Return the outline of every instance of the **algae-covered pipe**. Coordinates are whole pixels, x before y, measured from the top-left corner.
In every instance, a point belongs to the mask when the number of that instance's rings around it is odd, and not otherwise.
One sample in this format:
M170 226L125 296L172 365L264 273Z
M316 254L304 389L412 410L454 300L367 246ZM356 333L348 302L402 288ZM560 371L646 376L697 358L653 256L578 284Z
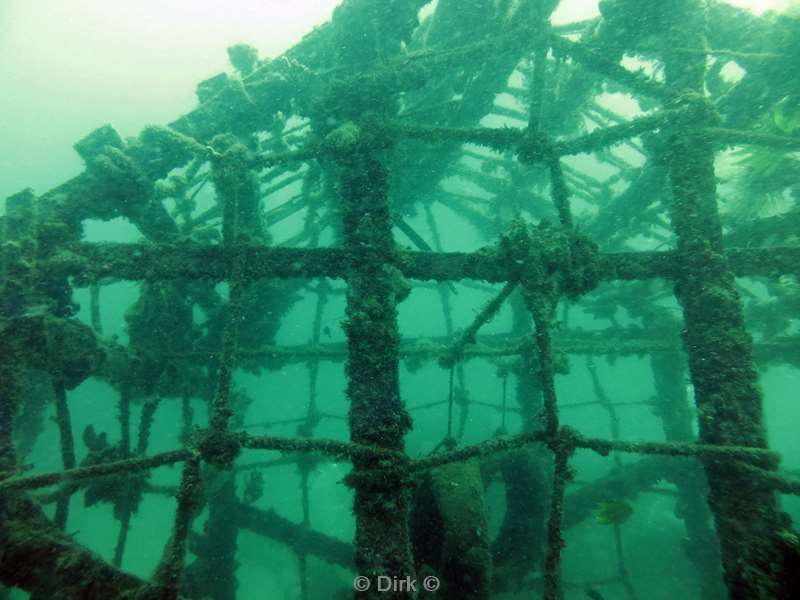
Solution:
M345 330L348 338L347 392L350 402L349 420L351 440L356 443L398 451L403 451L405 435L411 426L411 420L400 398L399 385L399 337L396 306L402 293L400 272L389 266L394 260L395 247L392 235L392 222L388 199L388 171L378 156L380 145L371 143L361 128L348 122L328 136L330 144L341 151L336 155L340 168L340 188L345 249L355 257L347 278L348 286ZM414 576L409 529L410 489L402 474L361 478L355 489L356 545L355 562L357 574L372 582L372 589L356 595L365 598L396 598L409 596L402 592L379 593L374 585L379 576L395 577L399 580ZM375 468L380 461L366 457L353 459L355 476Z
M730 264L723 253L722 233L716 201L716 185L712 139L701 128L714 123L704 95L706 61L704 56L667 52L664 60L666 80L676 103L692 106L694 119L677 121L670 126L667 152L672 184L671 222L677 236L677 279L674 291L683 308L685 323L684 338L697 405L700 437L703 443L767 448L767 441L763 422L762 399L753 362L752 341L743 321L742 306ZM780 513L774 493L732 465L706 462L705 467L710 486L709 503L714 515L721 546L725 578L732 599L799 597L798 578L785 567L799 549L789 546L788 518ZM705 2L698 0L673 0L663 3L663 16L667 19L666 48L706 48Z

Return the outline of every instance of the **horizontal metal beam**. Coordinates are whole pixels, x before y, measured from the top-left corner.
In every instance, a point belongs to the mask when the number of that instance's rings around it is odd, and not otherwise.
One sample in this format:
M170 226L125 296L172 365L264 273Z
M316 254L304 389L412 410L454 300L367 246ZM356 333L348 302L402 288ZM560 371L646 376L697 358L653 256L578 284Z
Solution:
M233 256L243 252L245 265L244 274L246 279L272 278L276 279L328 277L345 279L354 265L369 258L368 251L356 252L339 248L296 248L260 246L226 247L187 242L172 244L99 244L79 243L70 245L67 250L39 263L40 272L61 276L86 276L97 279L110 277L128 280L147 280L204 279L218 281L226 279ZM396 266L409 279L440 281L470 279L504 283L513 279L515 269L502 254L489 247L475 253L399 251ZM601 280L636 280L652 278L673 279L677 265L674 251L659 252L603 253L596 258ZM739 276L763 276L772 277L795 273L800 262L800 247L776 247L752 249L729 249L726 254L735 274Z

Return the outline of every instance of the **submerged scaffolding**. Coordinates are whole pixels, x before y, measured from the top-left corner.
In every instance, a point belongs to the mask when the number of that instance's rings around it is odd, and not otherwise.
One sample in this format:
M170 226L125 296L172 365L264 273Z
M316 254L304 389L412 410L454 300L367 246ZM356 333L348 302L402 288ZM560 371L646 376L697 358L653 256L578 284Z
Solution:
M525 561L538 561L537 544L546 544L540 586L546 599L563 597L560 567L564 528L582 519L612 489L625 498L664 478L676 484L687 530L687 552L699 572L702 598L720 598L719 560L731 598L798 598L798 538L775 493L797 494L800 486L776 472L780 457L767 447L754 359L798 365L798 340L781 329L752 346L734 277L796 275L800 247L727 248L719 215L714 160L718 150L744 144L797 152L800 138L756 130L750 94L781 100L786 84L770 62L792 54L785 29L798 23L753 18L726 5L692 0L602 2L602 18L561 28L549 25L556 1L439 0L431 17L419 25L424 0L345 0L331 20L275 61L260 60L250 48L236 45L229 54L239 76L218 76L198 86L199 108L165 128L151 127L125 142L107 125L75 145L87 166L85 173L38 198L29 190L8 199L3 221L0 404L0 579L39 598L234 598L236 531L242 527L287 542L298 555L304 598L306 556L317 553L333 564L350 565L351 547L309 529L308 478L319 455L352 461L355 517L354 570L362 576L413 577L425 552L414 535L420 480L447 531L446 549L423 565L445 579L444 597L477 598L522 585L527 572L483 536L458 530L459 518L483 519L481 506L448 497L440 481L479 488L480 470L504 473L510 494L537 495L545 501L524 504L530 524L509 548ZM562 424L554 381L565 353L593 355L651 354L666 442L627 442L619 439L619 419L590 361L597 402L609 412L614 440L589 438ZM294 439L244 433L232 373L241 365L272 368L292 361L308 365L309 407ZM657 279L672 282L685 319L681 335L695 392L700 438L694 441L675 324L642 288L595 302L597 315L622 304L644 321L645 329L614 327L602 334L554 330L559 299L583 297L603 282ZM450 371L449 420L441 451L415 460L403 451L412 417L398 390L400 360L437 360ZM470 401L463 393L463 363L475 357L520 357L504 372L503 415L515 409L522 416L523 432L458 448ZM153 579L144 581L120 570L131 515L144 493L176 494L175 527ZM300 468L304 518L300 526L238 500L233 477L245 474L246 496L264 493L258 466L233 464L242 449L277 450ZM90 459L78 466L66 393L90 376L103 378L119 389L120 444L113 445L90 428L82 434ZM17 448L39 435L19 414L33 411L32 370L50 374L64 471L25 476ZM111 502L122 529L112 566L75 543L65 532L70 496L83 489L95 501ZM316 405L320 362L346 360L350 442L314 438L314 427L328 417ZM412 288L431 280L439 292L448 335L442 339L400 340L395 309ZM130 343L125 348L101 336L99 287L119 279L142 282L142 293L128 319ZM565 501L571 458L577 449L651 456L583 487ZM497 241L474 253L443 252L432 204L448 207ZM269 345L278 325L301 288L318 298L311 345L291 347ZM455 334L450 313L453 283L468 279L505 285L462 334ZM183 398L183 449L147 456L149 431L161 397ZM137 226L148 241L136 244L82 243L82 221L122 216ZM334 290L328 279L346 281L346 345L321 344L321 313ZM653 109L627 121L596 102L597 86L605 79ZM147 482L150 468L183 462L182 480L177 490L161 490ZM624 252L626 234L668 239L672 228L675 251ZM515 326L508 336L475 336L506 302L512 305ZM588 154L617 172L605 182L564 163L564 157ZM269 227L305 210L301 234L281 245L271 245ZM92 289L92 328L73 320L72 285ZM710 56L731 57L749 71L737 84L724 87ZM549 502L541 462L517 451L532 445L548 450L553 469ZM493 195L464 195L436 187L453 174ZM201 341L192 341L192 304L200 306L211 324ZM191 397L209 400L209 427L193 427ZM626 53L651 62L659 77L629 70L620 61ZM217 204L198 215L194 199L211 181ZM418 234L406 218L419 209L426 215L433 242ZM204 502L210 515L204 536L192 534L192 519ZM300 194L273 208L267 199L298 181ZM645 157L639 167L609 150L624 143ZM505 382L512 370L517 380L517 408L505 406ZM635 599L615 526L620 581ZM144 401L136 443L131 438L131 402ZM593 218L576 226L575 203L596 208ZM485 117L521 120L523 127L487 127ZM522 99L525 111L495 102L500 92ZM418 249L402 249L393 239L397 227ZM528 89L507 86L514 72L526 74ZM45 518L39 502L57 502L54 521ZM698 458L679 468L658 457ZM460 431L453 430L453 404L461 407ZM791 307L791 295L773 288L776 299ZM773 32L776 46L766 53L761 41ZM55 485L57 490L35 498L27 492ZM319 247L327 228L339 243ZM229 284L226 299L213 289L218 281ZM187 545L199 559L185 569ZM768 229L775 236L793 215ZM612 201L614 182L628 184ZM576 135L589 119L599 127ZM362 597L392 597L372 589ZM550 207L539 198L549 186Z

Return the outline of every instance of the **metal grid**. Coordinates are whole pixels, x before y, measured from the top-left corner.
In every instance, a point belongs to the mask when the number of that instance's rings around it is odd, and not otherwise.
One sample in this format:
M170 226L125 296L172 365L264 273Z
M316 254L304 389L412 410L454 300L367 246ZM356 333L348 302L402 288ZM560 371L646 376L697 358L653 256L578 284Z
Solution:
M550 449L553 473L542 586L545 599L562 597L561 561L565 492L575 450L697 457L707 477L726 581L732 597L792 597L797 585L791 570L799 551L775 499L775 491L796 494L799 486L776 473L779 457L768 449L761 423L761 397L734 276L794 274L799 247L724 250L717 209L714 156L717 148L748 143L788 150L800 149L797 138L722 127L704 91L708 51L705 4L697 0L639 4L621 1L609 4L603 21L577 25L583 41L573 41L548 25L555 3L533 1L508 10L507 33L437 44L437 29L426 32L429 48L397 55L399 44L417 37L415 15L425 2L345 1L331 22L277 60L259 65L231 56L243 79L215 79L200 85L200 108L166 128L150 128L127 145L109 128L102 128L75 146L90 166L85 174L38 199L28 191L9 199L4 224L3 402L0 417L0 452L6 477L1 483L7 565L37 559L10 582L35 592L45 579L60 587L65 597L80 597L87 585L94 597L177 597L193 517L201 501L201 464L228 470L222 491L207 499L219 544L237 527L214 517L229 508L235 458L242 449L281 450L300 466L304 527L309 525L308 478L318 454L352 461L356 519L355 566L358 574L401 576L414 574L408 515L414 478L439 467L534 444ZM685 317L683 340L696 393L700 439L692 442L684 418L664 409L668 442L633 442L588 438L561 424L554 380L557 368L552 333L558 300L583 296L603 281L650 279L672 280ZM161 353L158 359L205 363L217 378L209 397L209 428L192 431L190 408L185 400L185 448L147 457L148 433L159 400L156 393L145 403L135 452L130 439L130 392L142 383L135 359L125 349L103 342L106 360L96 365L75 345L99 343L68 319L69 280L92 286L94 330L99 330L98 285L109 278L139 281L226 281L229 292L220 313L222 350ZM603 252L574 226L569 181L577 178L602 191L598 182L562 163L565 156L590 153L625 170L631 165L607 151L613 146L658 131L659 158L670 175L672 198L668 213L678 246L673 252ZM433 164L440 177L459 155L503 163L511 172L511 187L461 166L461 174L510 196L536 219L549 213L514 189L535 164L543 167L558 224L535 226L474 210L479 197L461 199L460 213L500 232L498 243L474 253L443 252L429 203L425 208L436 248L429 247L398 214L416 198L389 199L418 166L404 156L387 168L386 154L410 139ZM184 463L173 532L153 581L143 582L93 557L47 523L24 492L60 484L49 500L58 502L54 526L66 525L69 496L96 478L126 474L114 507L122 526L114 563L120 565L132 508L119 500L149 491L144 473L156 466ZM543 427L536 426L530 398L518 398L525 431L458 449L452 421L456 377L464 389L463 361L472 356L520 356L536 367L518 376L541 390ZM295 437L254 436L231 428L233 371L245 358L306 362L311 401ZM648 115L615 125L597 104L589 109L604 126L582 136L556 140L545 127L553 59L568 59L663 105ZM252 286L262 280L320 278L311 346L239 348L243 303ZM22 396L21 368L32 364L52 372L64 471L32 476L18 474L12 427ZM398 390L400 356L436 359L450 371L449 419L442 452L414 460L403 452L403 438L412 421ZM96 450L107 455L96 464L77 467L66 390L90 374L110 379L120 391L121 444L110 450L97 440ZM213 181L219 204L197 217L184 205L184 223L197 225L221 216L221 241L216 245L183 241L152 185L186 164L183 199ZM395 307L408 291L406 279L437 282L449 333L441 344L400 342ZM327 417L316 408L319 361L347 359L350 443L313 438L314 426ZM663 82L625 69L616 60L637 36L624 28L644 16L661 24ZM484 114L514 113L490 102L522 58L529 67L527 127L493 128L476 125ZM454 336L447 282L468 279L506 284L460 336ZM302 233L284 246L272 246L256 215L261 199L302 178L302 194L265 214L267 226L308 207ZM121 215L133 222L154 244L91 244L79 242L82 219ZM332 291L325 277L347 281L347 348L321 345L321 314ZM436 88L428 96L413 93L443 72L470 65L484 89L445 100ZM517 336L492 344L476 344L476 334L509 298L516 298ZM470 97L451 126L408 124L427 111L440 111ZM560 351L609 353L609 344L586 335L562 339ZM782 338L764 342L756 352L795 363L796 341ZM655 351L674 344L642 335L614 353ZM652 366L666 387L682 368L655 353ZM672 476L696 516L705 509L683 473ZM704 578L704 597L714 597L713 559L695 561ZM614 424L618 419L589 361L597 397ZM710 537L701 519L686 525L698 548ZM585 97L597 78L585 71L570 82ZM78 354L79 364L56 364L40 350ZM393 240L395 226L417 243L419 251L400 249ZM46 317L25 311L44 297L58 300ZM241 141L259 130L271 132L255 153ZM304 596L306 557L316 541L297 547ZM339 244L318 248L321 233L332 225ZM37 536L15 536L10 530L25 518ZM310 119L298 128L286 127L278 112ZM440 2L437 10L453 28L452 3ZM621 557L618 577L635 598ZM464 148L463 143L490 149L496 156ZM461 400L461 433L470 402ZM229 583L213 597L234 597ZM279 179L301 162L310 168ZM536 327L525 333L525 310ZM621 556L619 528L614 535Z

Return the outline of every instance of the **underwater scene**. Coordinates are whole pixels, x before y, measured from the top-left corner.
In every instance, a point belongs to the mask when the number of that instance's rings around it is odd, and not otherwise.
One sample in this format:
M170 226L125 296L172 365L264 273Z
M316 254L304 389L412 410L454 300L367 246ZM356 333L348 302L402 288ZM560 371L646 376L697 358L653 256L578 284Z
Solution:
M800 598L800 2L793 0L258 0L204 1L1 0L0 10L0 355L0 600L315 600L428 598L442 600L758 600Z

